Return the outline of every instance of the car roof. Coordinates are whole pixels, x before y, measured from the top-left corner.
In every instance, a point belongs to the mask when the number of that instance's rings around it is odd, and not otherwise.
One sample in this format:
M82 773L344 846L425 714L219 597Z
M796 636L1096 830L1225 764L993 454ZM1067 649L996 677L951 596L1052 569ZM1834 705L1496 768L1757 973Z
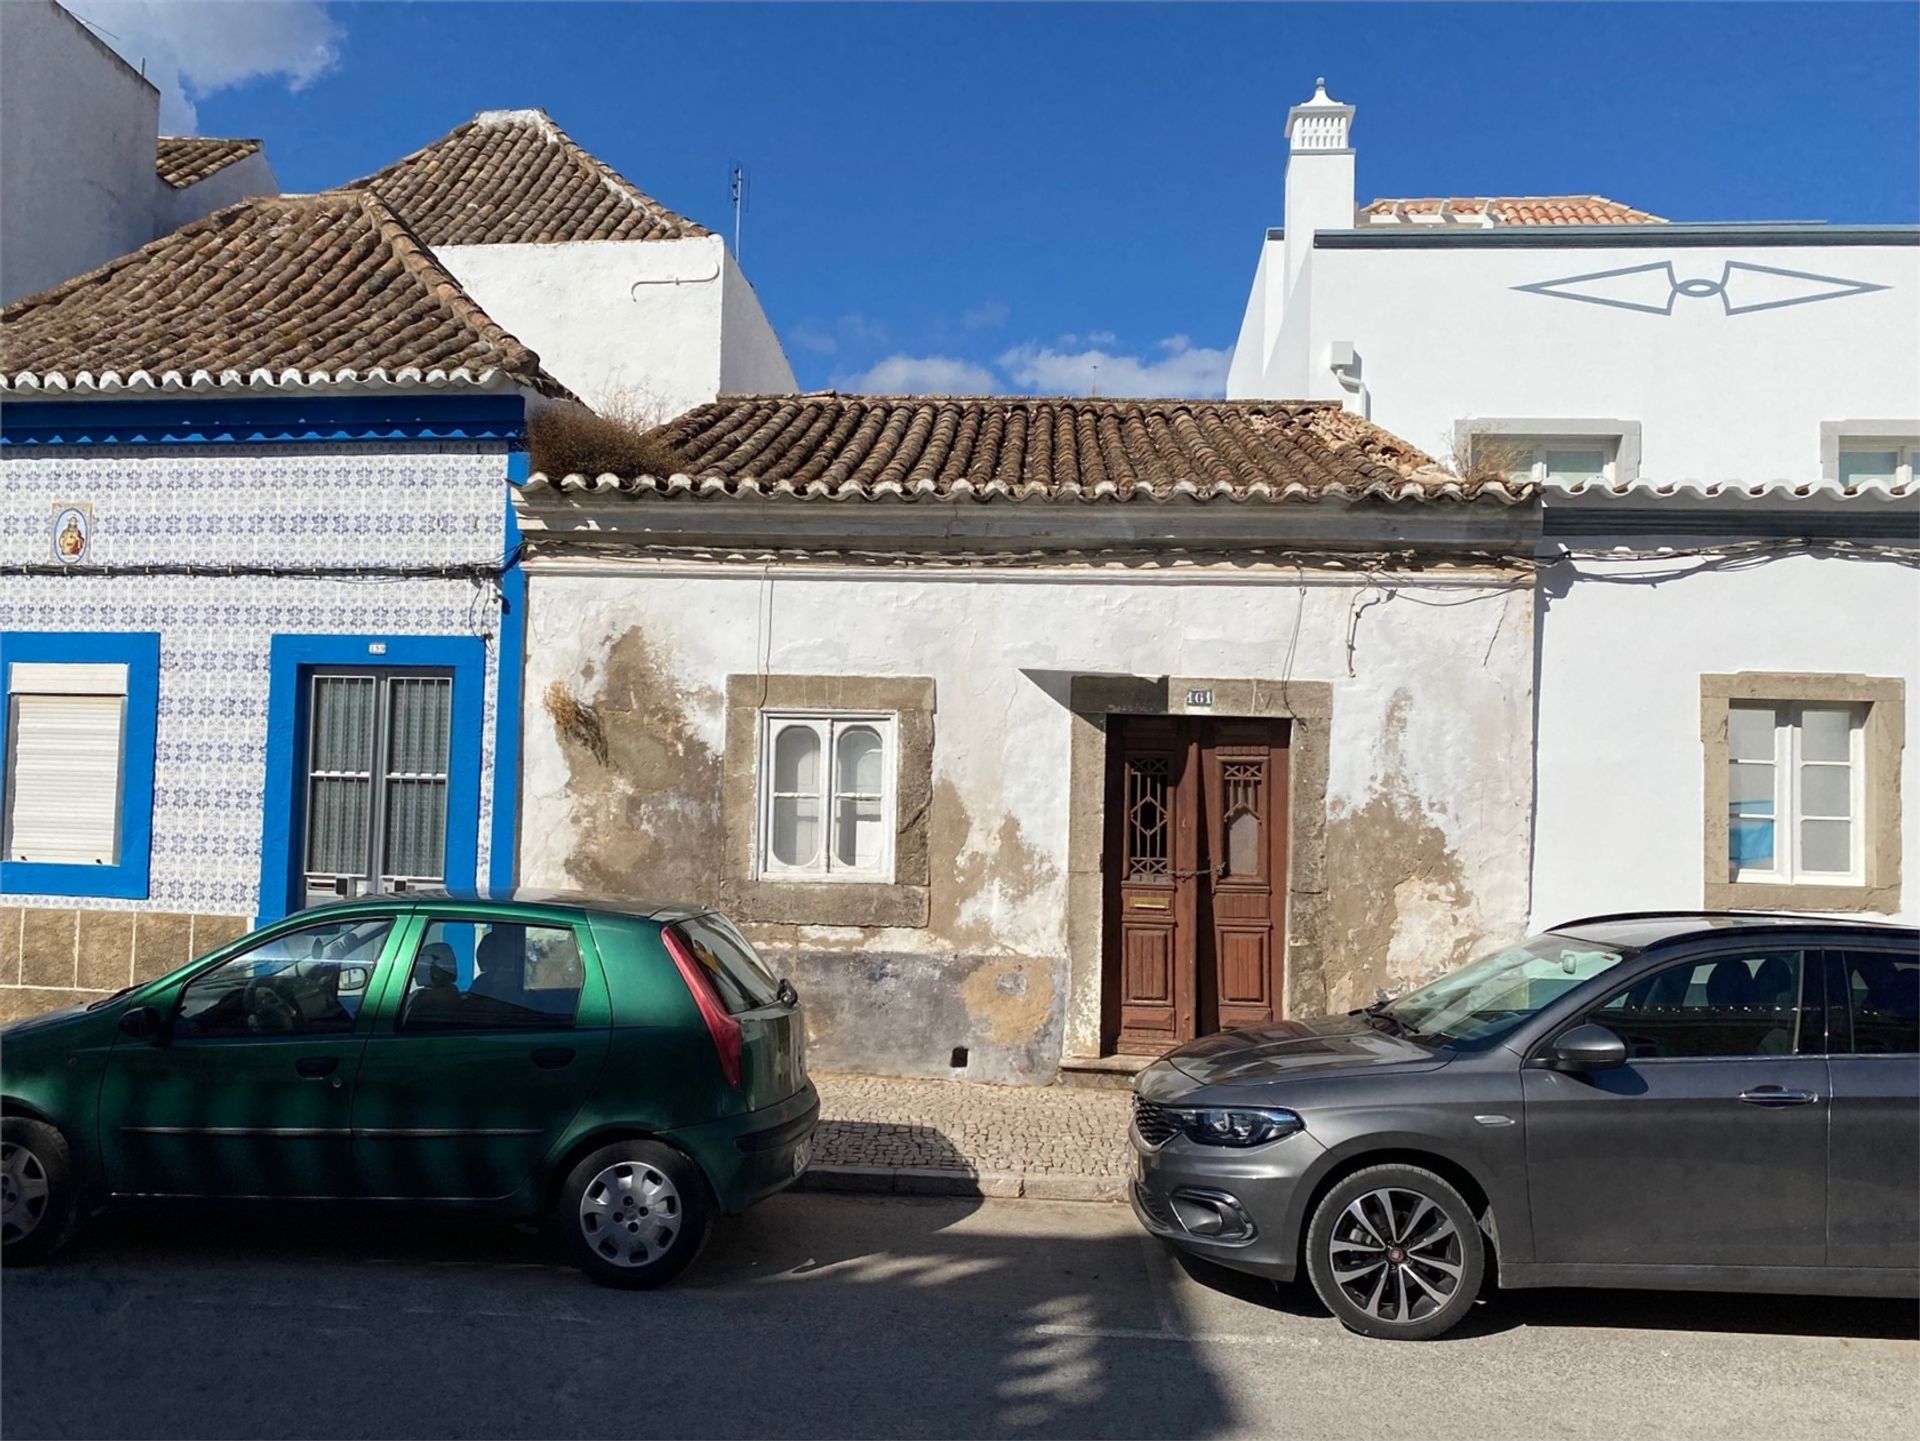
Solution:
M1718 937L1741 933L1760 935L1788 930L1865 938L1900 939L1920 943L1920 930L1884 921L1856 920L1776 912L1746 911L1648 911L1605 914L1574 919L1550 927L1551 931L1615 947L1642 948L1692 938Z
M666 922L686 919L711 912L712 907L695 903L608 896L573 890L529 888L454 888L409 889L401 892L345 898L307 908L305 913L347 906L407 909L419 904L454 903L465 906L535 906L599 914L624 916Z

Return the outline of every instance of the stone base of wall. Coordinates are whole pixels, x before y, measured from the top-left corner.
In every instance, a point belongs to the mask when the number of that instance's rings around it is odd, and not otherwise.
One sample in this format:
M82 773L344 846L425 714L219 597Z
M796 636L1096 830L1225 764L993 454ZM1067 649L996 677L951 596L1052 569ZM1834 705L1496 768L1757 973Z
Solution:
M816 951L755 942L771 969L791 980L801 994L807 1018L809 1066L822 1071L1044 1085L1055 1081L1061 1052L1064 958L975 955Z
M247 917L0 905L0 1021L8 1021L96 998L138 982L154 979L246 933L252 925Z

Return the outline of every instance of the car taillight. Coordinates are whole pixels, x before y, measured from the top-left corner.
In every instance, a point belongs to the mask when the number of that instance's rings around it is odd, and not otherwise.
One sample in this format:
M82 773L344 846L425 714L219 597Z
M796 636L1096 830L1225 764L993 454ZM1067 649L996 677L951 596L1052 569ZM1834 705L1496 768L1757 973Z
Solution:
M707 1027L724 1075L730 1087L738 1088L742 1079L742 1033L738 1021L726 1011L710 979L692 952L685 938L670 926L662 930L663 940Z

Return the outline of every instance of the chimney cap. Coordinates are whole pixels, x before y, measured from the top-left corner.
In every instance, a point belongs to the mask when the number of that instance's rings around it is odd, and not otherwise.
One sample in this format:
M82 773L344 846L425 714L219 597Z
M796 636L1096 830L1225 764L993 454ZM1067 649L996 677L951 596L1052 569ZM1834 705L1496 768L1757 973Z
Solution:
M1289 109L1285 132L1293 150L1344 150L1348 148L1349 129L1355 112L1353 106L1340 103L1327 94L1325 77L1316 77L1314 95L1307 101Z

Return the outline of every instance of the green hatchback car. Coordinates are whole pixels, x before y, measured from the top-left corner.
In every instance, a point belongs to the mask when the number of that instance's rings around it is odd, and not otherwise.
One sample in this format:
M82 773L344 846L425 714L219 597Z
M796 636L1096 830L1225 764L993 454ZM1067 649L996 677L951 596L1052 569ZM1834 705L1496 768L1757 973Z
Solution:
M82 1220L121 1198L438 1204L522 1219L557 1215L573 1257L596 1281L637 1288L671 1280L700 1253L715 1214L735 1214L789 1185L806 1167L820 1103L806 1072L800 1000L723 917L702 907L604 901L562 893L467 895L416 892L319 906L263 928L167 976L93 1003L33 1018L0 1033L0 1260L13 1265L51 1254Z

